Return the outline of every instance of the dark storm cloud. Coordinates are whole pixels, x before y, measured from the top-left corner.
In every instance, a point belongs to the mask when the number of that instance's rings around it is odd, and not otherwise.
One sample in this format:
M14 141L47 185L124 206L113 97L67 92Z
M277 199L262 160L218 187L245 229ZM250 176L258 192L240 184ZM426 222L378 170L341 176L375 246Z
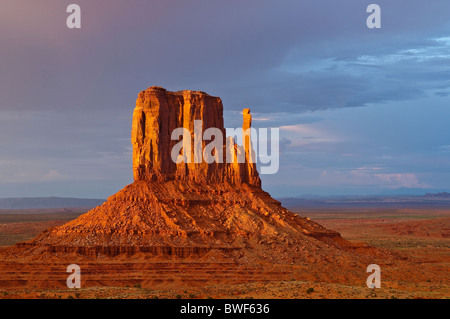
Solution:
M20 20L5 20L1 33L11 44L1 55L3 72L8 75L0 89L3 109L79 109L102 108L108 110L131 106L138 90L157 84L175 90L187 88L204 90L213 95L220 95L230 109L239 109L242 104L251 104L268 113L275 106L299 111L332 107L357 106L366 103L384 101L377 96L388 96L393 93L373 90L372 72L368 69L362 74L348 74L348 70L321 69L301 72L301 68L312 63L324 63L330 59L347 61L348 67L363 55L377 56L395 53L403 49L423 45L439 32L448 31L448 21L439 19L440 13L450 10L448 1L437 1L426 8L417 1L400 2L380 1L383 11L383 26L381 30L369 30L365 25L367 1L246 1L242 2L180 1L167 1L162 4L154 1L136 1L131 5L122 1L109 1L107 5L83 1L79 1L83 14L83 29L72 32L64 26L64 7L60 2L48 1L25 5L23 0L21 6L29 9ZM409 98L408 87L398 87L403 95L392 99ZM293 65L300 69L295 76L286 71ZM13 1L2 10L8 16L8 7L14 7ZM50 15L46 20L39 15Z

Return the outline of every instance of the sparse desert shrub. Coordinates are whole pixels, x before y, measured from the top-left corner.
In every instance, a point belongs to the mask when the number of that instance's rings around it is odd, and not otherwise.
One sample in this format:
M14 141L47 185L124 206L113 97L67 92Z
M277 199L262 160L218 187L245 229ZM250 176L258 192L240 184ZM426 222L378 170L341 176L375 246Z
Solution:
M312 293L313 291L314 293L314 288L311 287L307 289L306 292L308 294Z
M182 296L178 294L176 295L176 299L182 299Z

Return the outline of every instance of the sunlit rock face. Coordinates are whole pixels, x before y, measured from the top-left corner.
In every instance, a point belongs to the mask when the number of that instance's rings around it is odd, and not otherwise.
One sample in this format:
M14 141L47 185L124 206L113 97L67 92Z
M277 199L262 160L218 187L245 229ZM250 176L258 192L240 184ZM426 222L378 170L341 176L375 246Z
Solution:
M216 153L219 160L209 163L205 162L202 152L211 141L203 138L205 131L212 127L220 130L222 137L226 136L223 117L223 106L220 98L211 96L201 91L188 91L170 92L162 88L153 86L139 93L133 115L131 142L133 146L133 170L134 180L161 181L175 180L193 181L201 183L220 183L227 182L235 184L246 183L259 186L261 184L254 160L249 160L252 153L250 142L250 134L245 136L243 146L228 144L225 138L215 142L220 143ZM178 128L184 128L188 130L183 139L190 139L188 146L181 150L185 160L178 163L172 158L172 150L180 140L172 137L173 132ZM251 127L251 116L249 108L243 110L243 132ZM245 162L238 162L238 156L245 151ZM234 160L227 162L227 154Z

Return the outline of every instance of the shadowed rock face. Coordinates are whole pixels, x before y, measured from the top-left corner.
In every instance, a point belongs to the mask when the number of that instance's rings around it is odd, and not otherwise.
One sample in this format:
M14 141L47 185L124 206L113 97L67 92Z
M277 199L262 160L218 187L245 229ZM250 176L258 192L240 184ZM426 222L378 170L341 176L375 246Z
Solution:
M218 155L222 159L222 163L214 162L209 164L204 161L202 153L196 150L203 150L210 141L201 139L204 133L208 128L217 128L221 132L223 137L226 137L223 118L223 106L220 98L211 96L201 91L188 91L170 92L162 88L153 86L139 94L133 114L131 141L133 148L133 172L135 181L162 181L175 180L193 181L201 183L220 183L227 182L235 184L246 183L258 186L261 184L254 161L249 161L251 150L249 141L250 135L245 136L244 147L229 144L228 149L225 138L221 140ZM185 158L185 162L175 163L171 156L172 148L180 141L172 138L172 134L176 128L186 128L189 133L183 137L183 142L190 138L190 148L182 148L182 154ZM251 125L250 109L244 109L243 130L249 129ZM234 153L234 162L226 163L226 152ZM239 152L245 152L245 163L238 163L238 156ZM199 130L195 128L195 121L201 121L201 126Z

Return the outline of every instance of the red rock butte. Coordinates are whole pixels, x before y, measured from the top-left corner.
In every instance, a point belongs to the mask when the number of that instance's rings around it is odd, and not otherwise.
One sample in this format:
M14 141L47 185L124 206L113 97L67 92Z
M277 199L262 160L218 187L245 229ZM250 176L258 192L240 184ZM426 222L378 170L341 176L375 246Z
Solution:
M139 181L143 180L164 182L169 180L192 181L200 183L222 183L227 182L235 184L247 183L258 187L261 183L254 163L249 163L250 145L248 140L243 150L235 144L233 149L227 149L226 143L223 139L221 154L233 152L236 160L239 152L245 152L245 163L220 163L214 162L209 164L204 161L196 163L192 160L195 156L194 152L198 146L203 150L207 142L200 137L196 143L195 135L199 133L194 131L194 121L198 120L202 122L201 135L209 128L218 128L225 137L223 114L223 106L220 98L211 96L201 91L191 91L169 92L159 87L152 87L139 94L133 114L133 119L131 140L133 147L133 166L134 180ZM189 163L182 162L177 164L171 158L172 149L178 141L171 139L171 135L174 130L181 127L189 130L192 147L189 154L183 154L191 159ZM249 109L244 109L243 131L251 126L251 117Z
M243 147L235 145L230 151L223 142L223 151L245 152L246 163L175 163L171 158L171 149L179 141L171 139L171 132L178 127L185 127L194 135L194 120L202 120L202 133L209 128L219 128L225 136L222 100L199 91L187 91L171 92L159 87L151 87L139 93L133 115L131 142L133 146L133 166L134 182L113 195L102 205L61 226L50 228L32 240L18 244L7 251L6 255L19 257L34 256L64 256L76 254L92 258L139 255L154 256L165 256L171 258L202 258L206 255L220 256L226 260L253 261L263 260L286 264L306 262L310 264L318 261L338 264L344 260L354 261L356 252L372 255L377 252L369 248L351 244L334 231L326 229L317 223L293 213L285 208L261 188L261 183L255 164L249 163L248 158L252 151L247 139ZM251 126L250 109L243 109L243 130Z

